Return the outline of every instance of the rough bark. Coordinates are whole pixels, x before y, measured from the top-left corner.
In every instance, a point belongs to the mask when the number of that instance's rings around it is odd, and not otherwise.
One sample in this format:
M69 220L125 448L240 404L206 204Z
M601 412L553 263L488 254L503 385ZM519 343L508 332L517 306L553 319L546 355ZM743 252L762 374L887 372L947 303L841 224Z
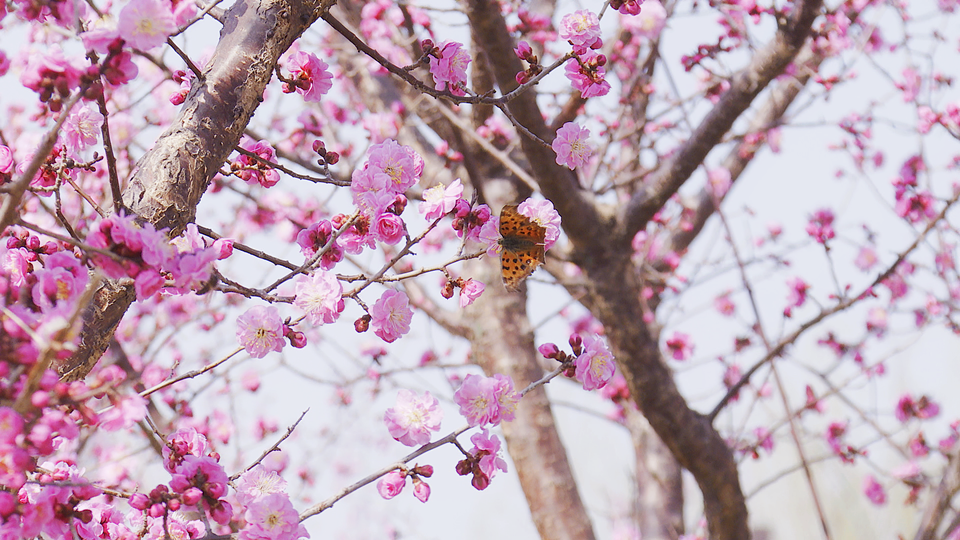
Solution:
M211 59L203 70L203 79L195 81L177 117L139 162L123 194L124 206L157 228L170 228L170 235L177 235L195 218L196 208L210 181L237 143L262 98L263 92L272 75L272 70L280 56L319 16L320 3L307 0L238 0L224 15L220 40ZM62 378L69 381L82 379L91 371L108 346L119 321L136 296L130 280L105 282L85 312L80 344L76 353L57 367Z
M630 432L636 455L637 515L637 523L643 540L675 540L684 533L683 510L682 473L680 466L643 416L633 409L626 407L626 424Z

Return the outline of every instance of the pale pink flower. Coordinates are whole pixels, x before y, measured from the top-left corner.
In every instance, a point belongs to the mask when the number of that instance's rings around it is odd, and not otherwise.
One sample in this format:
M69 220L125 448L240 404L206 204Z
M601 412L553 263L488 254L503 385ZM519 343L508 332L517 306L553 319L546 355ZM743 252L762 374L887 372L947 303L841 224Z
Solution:
M381 497L388 500L393 498L401 492L405 486L406 480L405 476L400 471L394 470L381 477L377 484L377 490Z
M484 291L485 287L483 283L470 278L466 282L460 290L459 304L462 309L474 302L477 298L481 296Z
M719 168L708 171L708 189L718 198L722 198L728 191L732 183L731 173L727 168Z
M237 318L237 338L240 344L246 349L248 354L255 358L262 358L272 351L280 352L284 345L283 322L277 309L272 306L255 306Z
M575 359L575 378L581 382L585 390L592 390L603 388L614 375L616 366L613 356L601 338L597 335L588 335L582 338L583 346L583 352Z
M879 261L875 249L869 246L862 246L860 249L854 263L856 267L862 271L867 271L874 267Z
M657 38L665 25L667 13L665 9L659 0L644 0L639 13L634 16L621 16L620 20L623 27L634 35L642 38L651 39Z
M85 105L74 110L68 117L62 128L62 133L65 145L75 155L98 142L104 118L102 114Z
M605 81L605 69L603 65L606 61L604 56L591 51L581 55L579 63L575 58L568 60L564 67L565 75L575 89L581 92L581 97L585 99L592 97L600 97L608 94L611 88L609 83Z
M414 477L414 483L413 481L414 491L414 496L419 500L424 503L428 501L431 491L429 485L425 482L421 480L417 477Z
M409 390L400 389L394 407L387 409L384 416L384 421L392 437L399 442L408 446L420 446L430 442L431 431L439 431L443 413L438 400L426 391L422 397Z
M335 322L344 308L344 302L342 298L342 285L333 273L317 271L310 276L302 275L296 279L295 298L294 305L304 311L310 323L316 325L329 324Z
M267 469L262 465L258 464L253 468L242 475L235 483L238 501L245 507L250 505L255 501L271 494L280 494L285 493L287 486L287 482L275 472Z
M416 183L422 173L424 163L422 157L410 147L398 144L395 140L389 139L381 143L372 146L369 153L368 164L373 171L384 174L390 179L386 182L385 189L391 194L402 194Z
M295 540L301 538L310 538L305 527L299 523L299 516L292 504L288 495L281 493L270 493L256 500L247 507L244 517L247 524L240 532L238 536L239 540Z
M371 319L370 323L376 335L390 344L409 331L413 312L409 305L409 300L405 293L391 289L387 289L370 310Z
M463 48L463 44L456 42L447 42L439 47L440 58L431 55L430 62L430 71L433 76L436 90L449 90L452 94L461 96L465 95L463 88L467 80L466 69L472 60L467 52Z
M322 95L326 94L332 87L333 76L328 70L329 66L315 55L301 51L297 51L289 57L287 64L293 78L297 81L296 91L302 95L306 102L319 102Z
M666 342L667 349L671 352L672 356L675 360L681 361L689 359L692 354L693 347L691 337L687 334L679 332L675 332Z
M0 144L0 175L11 174L15 167L15 162L13 156L13 151L8 147Z
M146 51L163 44L167 39L177 28L170 0L132 0L121 9L118 18L118 29L121 37L132 47Z
M560 38L569 41L573 46L573 50L579 54L584 52L590 48L594 48L601 43L601 33L598 16L593 12L586 10L581 10L570 14L565 15L561 20L559 34Z
M714 308L723 315L728 317L733 315L735 312L735 306L730 297L729 291L717 297L714 301Z
M483 425L495 425L503 421L512 421L520 395L515 391L512 380L504 375L496 374L492 377L487 377L471 374L465 377L460 387L454 394L454 401L460 408L460 414L464 416L470 426Z
M551 249L555 244L560 235L561 229L561 218L551 201L544 199L526 199L518 205L518 212L528 218L534 223L546 229L544 245L545 251Z
M140 421L143 420L147 412L147 403L146 399L137 394L133 394L112 400L114 406L98 416L100 427L107 431L114 431L128 428Z
M557 156L556 162L572 170L586 164L592 155L593 151L587 143L590 134L589 130L571 122L566 122L557 132L556 136L551 145Z
M428 220L434 220L452 211L463 192L463 187L459 178L449 186L445 186L441 183L431 188L424 190L423 195L423 201L419 206L419 211Z

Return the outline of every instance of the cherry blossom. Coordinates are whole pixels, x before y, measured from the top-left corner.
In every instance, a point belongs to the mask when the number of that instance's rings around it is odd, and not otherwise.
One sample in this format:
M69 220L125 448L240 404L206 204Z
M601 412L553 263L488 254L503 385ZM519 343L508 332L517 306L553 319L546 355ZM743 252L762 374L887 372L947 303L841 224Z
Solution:
M439 46L437 55L430 56L430 72L433 76L436 90L446 90L456 95L461 96L465 95L464 88L467 79L466 70L472 59L461 43L451 41Z
M588 335L582 338L584 348L582 353L574 361L576 368L575 375L577 380L582 383L584 390L592 390L603 388L614 375L616 368L614 357L600 337L596 335Z
M237 319L237 340L253 358L262 358L271 352L280 352L284 345L283 334L283 323L276 307L269 306L256 306L248 310Z
M556 160L558 164L565 166L570 169L575 169L587 164L593 152L587 142L590 134L589 130L571 122L567 122L557 131L557 135L551 145L557 156Z
M344 302L342 298L343 287L333 274L322 271L317 271L312 274L299 276L296 280L296 298L293 304L305 312L310 323L316 325L329 324L335 322L344 308Z
M118 29L121 37L134 48L146 51L161 45L176 31L176 23L169 0L132 0L121 9L118 18Z

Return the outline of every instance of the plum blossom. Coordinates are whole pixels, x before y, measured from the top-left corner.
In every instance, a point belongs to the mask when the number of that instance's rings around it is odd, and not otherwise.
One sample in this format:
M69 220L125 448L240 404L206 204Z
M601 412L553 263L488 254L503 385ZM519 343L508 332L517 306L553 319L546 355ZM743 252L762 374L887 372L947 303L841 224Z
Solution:
M864 478L863 487L864 493L872 503L878 506L884 505L886 501L886 494L884 488L876 479L873 475L868 475Z
M592 156L593 151L587 142L591 131L572 122L567 122L559 129L551 146L556 154L556 162L572 170L586 164Z
M788 299L788 304L784 311L784 315L787 317L791 317L793 308L802 306L805 302L807 297L807 292L810 288L810 285L806 283L801 277L796 277L787 280L787 284L790 289Z
M284 493L270 493L260 497L249 505L244 514L246 525L240 532L238 538L242 540L296 540L300 538L310 538L305 527L299 523L299 514L294 508L289 496Z
M296 82L296 92L300 93L306 102L316 102L331 89L333 76L328 70L329 66L322 60L313 54L301 51L297 51L290 56L287 63L292 77Z
M464 416L470 426L483 425L495 425L503 421L509 421L513 420L517 404L519 400L519 394L515 391L512 379L502 374L496 374L492 377L487 377L471 374L465 377L460 387L454 394L454 401L460 408L460 414Z
M62 128L62 133L66 147L75 155L92 145L97 144L104 118L102 114L85 105L75 109L68 117Z
M432 54L430 58L430 71L433 76L436 90L449 90L452 94L460 96L466 95L463 89L467 79L466 68L472 60L461 43L450 41L438 47L438 57Z
M463 285L460 289L459 305L462 309L473 303L478 298L481 296L485 289L485 285L481 282L470 278Z
M463 187L459 178L449 186L445 186L441 183L423 191L423 201L419 206L419 211L428 220L434 220L452 211L463 193Z
M177 28L170 0L131 0L119 13L117 26L121 37L134 48L146 51L165 43L168 37L175 32Z
M578 58L572 58L564 65L565 75L575 89L581 92L581 97L585 99L592 97L600 97L608 94L612 86L604 80L606 57L590 51Z
M439 431L443 413L438 400L427 392L422 396L418 396L414 392L400 388L395 406L385 410L384 421L392 437L399 442L408 446L418 446L430 443L431 431Z
M590 48L597 48L601 42L601 33L598 16L594 13L588 10L581 10L570 14L565 15L561 20L559 34L560 38L569 41L573 46L573 50L580 55Z
M687 334L679 332L675 332L672 336L666 340L666 345L672 356L676 360L681 361L689 359L692 354L693 347L691 337Z
M406 478L402 472L394 470L381 477L377 484L377 490L381 497L388 500L393 498L400 493L405 486L406 482Z
M112 399L113 407L99 415L99 426L108 431L114 431L128 428L140 421L147 415L147 403L146 399L137 394L121 397L123 398Z
M551 249L555 244L560 234L561 218L551 201L544 199L539 200L531 199L526 199L518 205L517 211L531 220L530 221L546 229L544 244L545 251Z
M370 310L371 319L370 323L376 335L388 343L392 343L410 330L410 323L414 311L410 308L408 296L401 291L389 289L381 296Z
M833 227L834 216L833 212L827 209L821 209L816 211L810 219L806 228L806 232L820 244L826 244L827 240L834 238L835 234Z
M308 321L315 325L329 324L335 322L344 308L344 302L342 298L343 287L334 274L322 271L316 271L311 276L301 275L296 279L295 298L294 305L303 310L306 314Z
M384 188L391 194L402 194L417 182L422 173L424 163L422 158L409 146L401 145L394 140L388 139L381 143L374 145L370 148L369 157L366 165L375 172L385 174L388 179Z
M614 375L616 367L613 356L601 338L597 335L588 335L582 338L583 346L583 351L574 362L576 367L575 374L576 379L581 382L585 390L592 390L603 388Z
M270 306L254 306L238 317L237 322L237 338L239 342L253 358L262 358L272 351L280 352L284 345L284 325L277 308Z
M665 9L659 0L644 0L639 13L632 16L621 16L620 20L623 27L634 35L642 38L651 39L657 38L665 25L667 13ZM624 15L622 9L620 14Z
M475 434L470 438L475 447L469 452L470 456L457 464L457 472L461 475L473 474L472 485L478 490L484 490L498 471L507 472L507 464L499 455L501 443L498 437L489 433L485 428Z

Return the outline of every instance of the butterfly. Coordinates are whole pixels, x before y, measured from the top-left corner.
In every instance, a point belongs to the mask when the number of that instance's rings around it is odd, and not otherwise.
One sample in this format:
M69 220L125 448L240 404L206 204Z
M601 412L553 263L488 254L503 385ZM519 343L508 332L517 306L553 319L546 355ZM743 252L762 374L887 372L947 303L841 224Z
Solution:
M522 281L534 272L539 265L544 263L545 237L546 229L518 212L517 205L508 205L503 207L500 214L499 226L501 253L501 274L504 285L508 291L517 292Z

